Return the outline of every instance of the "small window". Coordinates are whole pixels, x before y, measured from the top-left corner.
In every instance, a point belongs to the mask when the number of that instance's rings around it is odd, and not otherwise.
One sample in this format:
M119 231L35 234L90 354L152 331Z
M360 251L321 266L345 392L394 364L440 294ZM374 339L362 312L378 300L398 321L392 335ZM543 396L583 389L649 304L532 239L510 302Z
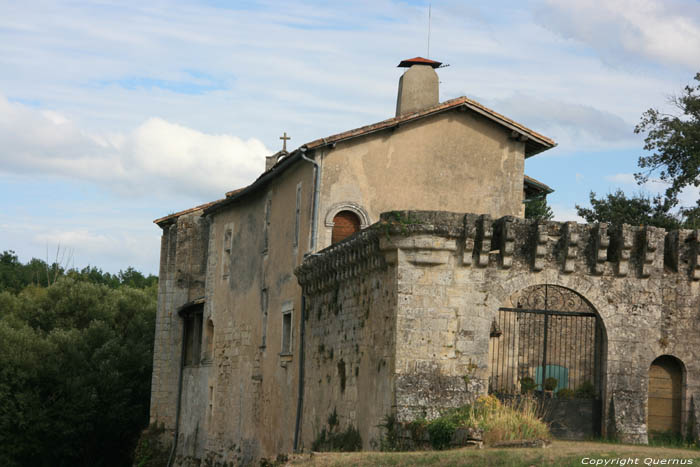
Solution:
M359 217L351 211L346 210L338 212L334 217L333 222L332 238L331 240L333 244L337 243L352 235L360 230L361 223Z
M261 291L261 297L262 319L262 336L260 348L265 348L266 346L267 332L268 310L268 292L266 288L262 288Z
M232 229L231 227L227 227L224 237L224 249L225 253L230 254L232 249Z
M268 252L269 244L269 233L271 213L271 200L269 196L265 204L264 222L263 229L263 254L266 254Z
M185 343L184 366L199 365L201 360L202 328L202 317L203 307L199 306L184 315L184 335Z
M280 354L285 355L290 355L292 352L293 339L292 316L293 308L290 302L283 306L282 313L282 341L281 350Z
M300 220L301 212L301 198L302 186L301 182L297 185L296 192L296 200L295 219L295 223L294 242L293 246L297 248L299 241L300 230L300 226L301 218Z
M230 224L225 227L224 238L222 261L223 266L222 269L222 275L223 279L227 279L230 274L232 248L233 246L233 226L234 225Z

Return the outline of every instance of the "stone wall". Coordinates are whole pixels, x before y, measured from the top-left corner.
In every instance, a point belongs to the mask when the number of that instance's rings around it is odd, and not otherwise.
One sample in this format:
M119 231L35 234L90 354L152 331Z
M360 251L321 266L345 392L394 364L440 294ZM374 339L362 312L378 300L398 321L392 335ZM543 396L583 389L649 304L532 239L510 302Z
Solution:
M500 307L510 306L510 298L520 290L545 283L570 289L584 298L597 313L603 328L602 363L602 432L625 441L641 443L648 441L646 424L648 373L652 360L661 355L673 355L685 364L683 411L684 434L699 414L689 413L700 388L700 292L699 233L689 231L669 232L656 228L548 222L540 223L509 217L494 220L489 216L435 212L404 211L383 214L381 221L357 238L356 250L376 238L388 269L382 287L390 292L396 286L395 325L393 368L393 411L402 420L436 415L441 409L471 401L488 390L490 327ZM327 295L313 291L338 281L353 268L346 262L329 260L322 254L306 261L299 279L308 296L311 310L329 300ZM318 349L309 348L308 360L313 360ZM308 272L319 268L315 276Z
M395 315L396 296L394 273L386 265L380 251L376 230L359 234L324 251L322 260L312 268L301 267L296 273L305 285L305 294L308 300L303 324L305 328L304 405L302 428L303 447L309 448L323 428L329 429L328 418L333 413L337 414L339 431L351 426L359 429L364 449L377 448L381 434L379 425L384 417L392 413L395 336Z
M209 226L208 222L202 218L200 210L180 217L171 224L164 226L161 241L161 257L159 277L158 310L157 308L150 414L150 422L164 425L167 430L174 430L176 413L179 373L181 358L183 323L177 312L182 306L204 296Z

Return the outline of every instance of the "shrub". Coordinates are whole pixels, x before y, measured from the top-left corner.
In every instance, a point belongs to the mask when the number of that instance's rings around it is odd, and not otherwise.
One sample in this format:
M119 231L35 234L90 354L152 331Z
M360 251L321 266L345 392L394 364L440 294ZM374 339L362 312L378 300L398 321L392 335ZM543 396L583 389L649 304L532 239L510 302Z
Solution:
M563 388L556 392L557 397L561 399L571 399L575 397L575 393L573 389Z
M358 451L362 449L362 441L360 433L354 426L350 425L343 431L335 431L339 424L337 412L335 408L328 418L328 430L324 427L312 444L312 451L338 451L345 452Z
M138 441L134 454L133 466L138 467L157 467L166 465L169 459L170 449L164 441L164 437L165 431L163 426L151 425L143 431Z
M578 398L595 398L596 395L594 385L589 381L584 381L576 390L574 395Z
M444 449L449 446L455 431L457 427L453 420L448 417L440 417L430 422L427 427L430 438L430 442L433 448L439 450Z
M554 377L549 377L544 380L544 386L543 384L544 389L548 391L552 391L556 388L558 383L558 379Z
M521 378L520 383L521 389L521 393L525 394L533 392L537 385L536 384L533 378L529 377L523 377L525 378Z

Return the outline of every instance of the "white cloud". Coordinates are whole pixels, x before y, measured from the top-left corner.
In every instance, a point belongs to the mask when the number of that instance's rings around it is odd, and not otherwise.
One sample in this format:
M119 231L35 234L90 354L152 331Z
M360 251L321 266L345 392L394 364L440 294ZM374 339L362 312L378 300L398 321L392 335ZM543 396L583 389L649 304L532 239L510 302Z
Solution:
M576 209L564 206L560 204L551 204L550 206L554 214L554 220L562 222L571 221L582 223L586 223L585 219L577 215Z
M507 115L552 138L561 146L569 150L594 149L627 146L634 143L638 138L633 134L633 124L627 122L620 117L608 111L598 109L588 105L555 99L545 99L523 94L516 94L510 97L493 101L493 105L498 111Z
M248 184L264 170L264 158L270 152L258 139L243 140L235 136L208 134L157 118L150 118L128 134L95 134L80 129L68 118L56 112L34 110L21 104L10 102L0 94L0 140L3 146L0 156L3 171L13 173L51 175L90 181L123 194L139 195L149 193L161 195L184 194L211 199L222 196L224 192Z
M542 25L566 37L586 43L592 47L608 62L615 65L621 60L626 61L633 57L641 57L663 63L680 65L696 71L700 50L700 4L687 0L546 0L546 6L541 8L536 18Z
M636 181L634 177L634 174L630 173L621 173L612 175L608 176L605 176L605 180L616 183L625 184L636 184Z

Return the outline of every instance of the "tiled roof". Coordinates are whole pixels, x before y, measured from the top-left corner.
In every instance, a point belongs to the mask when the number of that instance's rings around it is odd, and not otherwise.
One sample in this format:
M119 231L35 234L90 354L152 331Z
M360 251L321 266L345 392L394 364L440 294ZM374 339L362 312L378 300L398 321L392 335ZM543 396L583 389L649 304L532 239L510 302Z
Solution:
M386 129L431 115L463 106L480 114L528 138L526 145L526 158L557 145L553 140L530 129L496 112L469 98L463 96L455 99L449 100L432 107L416 112L388 119L380 122L350 130L327 137L318 139L304 145L307 149L312 149Z
M532 187L539 191L542 191L548 194L554 192L552 188L545 184L531 177L524 175L524 184Z
M210 202L191 208L178 212L170 214L161 218L154 220L153 222L158 225L162 225L174 220L183 215L187 214L210 207L222 201L222 199Z

